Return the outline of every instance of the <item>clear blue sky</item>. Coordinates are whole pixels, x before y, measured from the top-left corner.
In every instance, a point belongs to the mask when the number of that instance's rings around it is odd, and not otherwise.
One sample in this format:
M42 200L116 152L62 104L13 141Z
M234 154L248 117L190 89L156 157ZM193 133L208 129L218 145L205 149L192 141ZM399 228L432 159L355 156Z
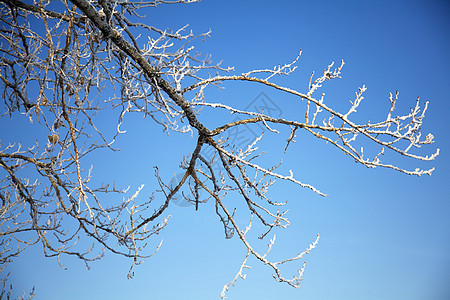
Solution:
M155 26L175 28L189 24L196 34L212 29L211 38L195 45L199 51L212 54L215 61L223 60L223 66L235 66L237 74L256 68L268 68L291 61L301 49L303 53L296 73L276 82L301 91L306 90L311 72L321 72L332 61L346 61L341 79L326 84L328 106L344 108L363 84L369 87L358 113L361 119L379 120L387 109L389 92L399 91L398 112L407 112L415 103L416 97L431 101L422 131L434 133L436 142L419 153L432 153L439 147L442 153L434 162L426 163L397 156L388 156L407 169L437 167L431 177L410 177L391 170L367 169L330 146L300 133L295 143L285 157L273 144L280 139L267 134L266 144L270 153L269 160L283 158L299 179L315 185L330 196L323 198L297 186L283 184L275 188L273 195L278 201L289 199L291 227L277 234L277 245L272 257L293 256L304 249L319 232L322 237L317 248L306 257L307 265L302 286L298 290L273 281L270 270L250 259L251 270L246 270L247 278L229 291L228 299L272 299L357 300L361 299L406 300L450 300L450 245L449 136L450 4L446 1L241 1L233 0L223 1L205 0L197 4L177 6L162 6L148 14L148 22ZM61 258L69 270L61 270L56 260L43 258L40 246L30 247L10 268L14 270L13 282L15 291L28 290L35 285L38 299L218 299L223 286L233 278L245 254L245 249L236 238L225 240L211 201L197 212L192 207L172 206L167 214L173 215L168 226L159 237L165 240L159 253L135 269L135 279L127 280L128 261L110 254L87 271L82 262L69 258ZM119 140L122 153L93 157L94 173L101 180L113 179L125 186L130 185L133 189L145 183L149 195L155 187L152 167L158 165L162 175L168 178L177 173L180 159L191 151L196 139L173 134L167 137L150 120L134 119L129 116L124 127L129 132ZM210 90L211 103L220 101L243 109L262 92L278 105L283 116L295 118L295 111L289 96L254 84L228 86L221 92ZM207 125L219 122L205 114L199 117ZM25 129L15 135L33 139ZM8 135L1 129L0 139ZM187 146L176 147L179 141Z

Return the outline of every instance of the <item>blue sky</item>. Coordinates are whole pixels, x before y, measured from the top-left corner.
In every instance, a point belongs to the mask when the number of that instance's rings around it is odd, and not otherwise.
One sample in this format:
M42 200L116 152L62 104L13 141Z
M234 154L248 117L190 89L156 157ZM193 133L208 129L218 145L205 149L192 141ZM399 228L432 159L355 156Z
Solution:
M369 87L358 113L359 120L378 120L385 117L389 92L399 91L398 112L407 112L418 97L430 104L422 131L434 133L436 143L417 152L431 154L439 147L442 153L434 162L422 162L393 155L387 157L407 169L437 167L432 176L412 177L390 170L365 168L329 145L301 133L285 156L279 142L286 138L266 134L267 163L283 158L300 180L313 184L329 195L326 199L294 185L280 184L272 191L274 199L289 200L291 226L286 231L277 233L277 245L272 254L274 258L293 256L304 249L320 233L319 246L306 257L307 265L302 286L298 290L275 282L267 268L251 259L246 281L239 280L227 295L231 299L347 299L375 299L442 300L450 298L450 194L448 182L450 141L448 117L450 110L448 89L450 62L450 5L445 1L204 1L197 4L177 6L161 6L149 12L147 18L154 26L174 28L189 24L196 34L212 29L211 37L194 45L198 51L211 54L214 61L223 60L223 66L234 66L237 74L257 68L268 68L291 61L303 50L296 73L275 82L305 92L311 72L320 73L332 61L346 61L341 79L325 83L326 101L330 107L344 108L363 84ZM56 260L44 258L39 245L30 248L10 267L14 272L13 283L15 290L29 290L35 285L38 299L218 299L222 287L234 277L245 254L245 249L237 239L225 240L211 201L196 212L192 206L171 206L167 214L172 216L168 226L159 237L165 240L159 253L135 269L135 279L127 280L128 261L110 254L87 271L82 262L69 258L62 258L69 270L61 270ZM179 161L194 147L195 139L177 134L166 135L149 120L129 115L124 126L128 133L117 141L122 152L93 156L94 174L101 180L113 179L132 190L145 183L148 195L154 190L153 166L157 165L166 179L178 173ZM263 93L280 108L283 117L296 118L296 106L292 97L257 84L226 84L223 91L212 89L205 94L213 102L221 102L242 109ZM15 138L1 129L0 139L34 139L26 125L14 132ZM198 118L210 127L222 121L205 113Z

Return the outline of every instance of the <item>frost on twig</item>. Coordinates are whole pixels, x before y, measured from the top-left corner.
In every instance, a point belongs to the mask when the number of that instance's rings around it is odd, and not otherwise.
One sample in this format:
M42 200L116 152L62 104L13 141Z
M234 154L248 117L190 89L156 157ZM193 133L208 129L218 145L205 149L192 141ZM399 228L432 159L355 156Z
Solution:
M128 277L133 277L133 268L160 248L161 244L150 242L150 238L160 233L168 223L167 209L186 186L191 194L182 198L200 210L206 201L212 201L226 238L238 238L246 251L246 255L235 277L224 287L221 296L240 278L245 279L244 269L249 268L249 259L253 258L272 270L275 280L299 287L306 264L301 265L293 278L283 275L279 266L300 260L317 246L319 237L297 256L278 261L270 259L270 251L275 245L275 232L288 228L290 222L286 199L273 199L269 191L279 181L289 182L323 196L327 195L317 185L303 181L302 174L284 167L281 157L278 164L270 165L264 158L263 140L268 135L286 135L284 151L293 151L296 134L305 132L333 146L364 166L388 168L410 175L431 175L433 168L410 170L399 166L397 157L401 156L424 161L432 161L439 153L424 155L416 149L434 142L433 134L422 134L421 130L428 104L417 101L409 112L396 114L398 92L389 96L386 115L373 122L357 123L354 117L363 103L366 86L361 87L343 113L327 103L346 103L345 99L328 100L322 88L328 81L341 79L344 61L336 68L332 62L316 78L314 72L305 91L287 87L272 80L292 75L300 61L301 51L291 62L233 75L233 68L214 63L211 56L198 53L195 42L210 35L210 31L196 36L186 25L173 30L158 28L144 14L163 4L198 2L193 0L154 1L62 0L60 6L53 1L36 1L3 0L0 4L0 80L2 100L0 107L0 117L14 119L21 114L44 135L30 141L23 141L27 147L2 139L0 147L0 169L3 175L0 180L1 268L15 258L31 244L40 243L46 256L55 257L63 267L61 258L66 255L74 256L87 263L102 257L105 251L121 255L132 260ZM127 120L135 114L150 121L144 132L161 129L168 134L174 132L189 134L197 139L195 147L186 151L176 182L163 177L155 166L155 176L158 185L151 197L143 197L143 185L130 195L127 189L119 189L114 182L97 184L89 156L91 152L110 151L108 155L114 156L116 140L127 133ZM220 87L223 82L255 83L279 93L295 96L303 108L292 118L275 117L260 108L240 109L217 99L209 100L206 92L210 86ZM251 226L242 231L237 216L246 211L260 232L256 235L262 240L273 234L267 248L260 252L248 236ZM238 144L226 135L245 126L263 128L266 132L245 144ZM201 115L209 112L204 107L239 117L231 120L224 118L218 126L213 126ZM90 241L86 248L77 242L80 238ZM239 199L232 208L229 198ZM388 152L398 156L389 162ZM153 246L154 251L146 252L147 245Z

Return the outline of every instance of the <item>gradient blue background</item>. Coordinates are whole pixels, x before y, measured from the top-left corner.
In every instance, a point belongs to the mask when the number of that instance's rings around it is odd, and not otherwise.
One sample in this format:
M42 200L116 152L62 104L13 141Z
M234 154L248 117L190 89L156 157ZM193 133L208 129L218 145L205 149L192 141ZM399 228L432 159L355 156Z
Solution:
M330 195L325 199L289 183L276 186L273 195L276 200L289 200L291 226L284 232L277 233L277 243L271 258L294 256L321 234L319 246L308 255L304 281L298 290L275 282L269 269L252 259L245 282L241 280L226 294L231 299L335 299L450 300L450 251L449 134L450 6L447 1L205 1L197 4L161 6L147 14L148 22L155 26L174 28L189 24L196 34L212 29L211 38L195 44L197 50L213 54L213 61L223 60L223 66L235 66L237 74L256 68L268 68L291 61L301 48L303 52L297 72L287 78L274 80L286 86L305 92L311 72L321 72L332 61L346 61L341 79L325 83L326 99L328 106L345 109L359 87L364 84L369 87L356 119L377 121L384 118L388 107L388 93L400 90L397 112L406 113L418 97L431 102L423 128L424 133L433 132L436 143L417 152L431 154L439 147L442 153L434 162L427 163L392 155L384 157L407 169L437 167L432 176L412 177L390 170L365 168L329 145L300 133L287 155L282 155L281 137L265 134L269 162L283 158L299 179L314 185ZM246 251L236 238L225 240L211 201L197 212L191 207L172 206L165 215L172 215L169 225L160 236L164 241L160 252L135 270L135 278L127 281L128 261L109 254L88 272L82 262L68 257L61 258L68 270L61 270L56 260L43 258L40 245L31 247L9 267L13 272L12 282L16 291L28 291L35 285L38 299L218 299L222 287L234 277ZM147 195L156 189L152 167L157 165L167 180L178 171L179 161L193 149L195 138L173 134L167 137L151 121L128 116L124 127L128 132L118 140L121 154L96 155L91 158L98 181L114 180L133 189L144 183ZM219 101L242 109L262 91L282 109L284 117L302 119L296 112L295 98L255 84L227 84L225 90L219 92L213 89L207 94L212 102ZM33 139L27 126L23 125L12 135L1 129L0 139ZM199 119L211 127L221 121L202 114ZM257 246L264 250L265 241Z

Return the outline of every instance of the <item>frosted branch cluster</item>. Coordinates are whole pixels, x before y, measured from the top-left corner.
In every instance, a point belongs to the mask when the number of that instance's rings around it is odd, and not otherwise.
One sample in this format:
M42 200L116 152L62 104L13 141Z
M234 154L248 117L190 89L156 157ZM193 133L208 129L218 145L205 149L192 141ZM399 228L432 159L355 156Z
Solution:
M293 74L300 62L301 51L292 62L234 75L234 69L213 62L212 57L196 51L195 42L210 35L210 31L196 36L186 25L174 30L156 27L145 14L152 13L160 5L198 2L193 0L165 1L85 0L35 1L0 0L0 84L2 89L1 118L14 118L23 115L45 135L22 143L28 147L2 140L0 147L0 196L2 204L0 208L0 270L31 244L40 243L47 257L56 257L63 268L62 256L75 256L88 264L109 252L130 258L131 266L128 276L133 276L133 267L160 249L161 242L149 239L162 231L169 221L166 211L177 194L187 186L193 196L183 196L199 210L206 202L213 202L218 219L222 224L226 238L238 238L247 252L236 275L222 290L221 299L240 277L244 280L250 257L271 269L275 280L299 288L305 268L304 257L318 245L319 236L298 255L278 261L270 258L270 251L275 245L275 231L286 229L290 223L286 199L271 199L270 189L278 181L285 181L306 188L319 195L326 196L318 187L304 181L291 170L285 171L283 164L267 165L264 161L264 151L258 149L266 135L284 135L287 129L285 152L301 130L334 146L364 166L389 168L409 175L431 174L434 168L409 170L397 165L397 161L383 161L386 152L424 161L433 160L439 153L424 155L416 152L421 146L433 143L433 134L422 135L421 129L428 105L417 102L409 112L396 114L395 107L398 100L398 92L389 96L386 115L376 122L359 123L352 121L364 99L365 85L359 89L344 112L329 106L321 89L329 81L341 78L344 61L336 68L332 62L317 78L314 72L305 91L275 83L273 79ZM114 142L126 133L126 119L133 115L148 118L150 124L146 130L187 133L198 140L180 164L180 180L175 182L161 176L157 166L154 173L158 183L152 198L141 197L143 185L134 191L117 188L115 183L93 184L95 166L90 165L87 155L94 151L110 151L109 155L114 156ZM263 110L236 108L219 100L208 101L207 89L238 81L255 83L278 92L294 95L304 108L296 118L290 119L272 116ZM227 133L244 126L261 126L267 132L242 146L230 140ZM212 109L230 113L239 119L224 119L219 127L200 121L200 115ZM272 236L266 249L252 242L252 222L264 229L256 234L261 239ZM109 111L109 131L97 126L100 111ZM289 263L301 265L292 278L281 271L280 266ZM237 214L248 215L250 221L243 231ZM202 154L207 149L211 155Z

